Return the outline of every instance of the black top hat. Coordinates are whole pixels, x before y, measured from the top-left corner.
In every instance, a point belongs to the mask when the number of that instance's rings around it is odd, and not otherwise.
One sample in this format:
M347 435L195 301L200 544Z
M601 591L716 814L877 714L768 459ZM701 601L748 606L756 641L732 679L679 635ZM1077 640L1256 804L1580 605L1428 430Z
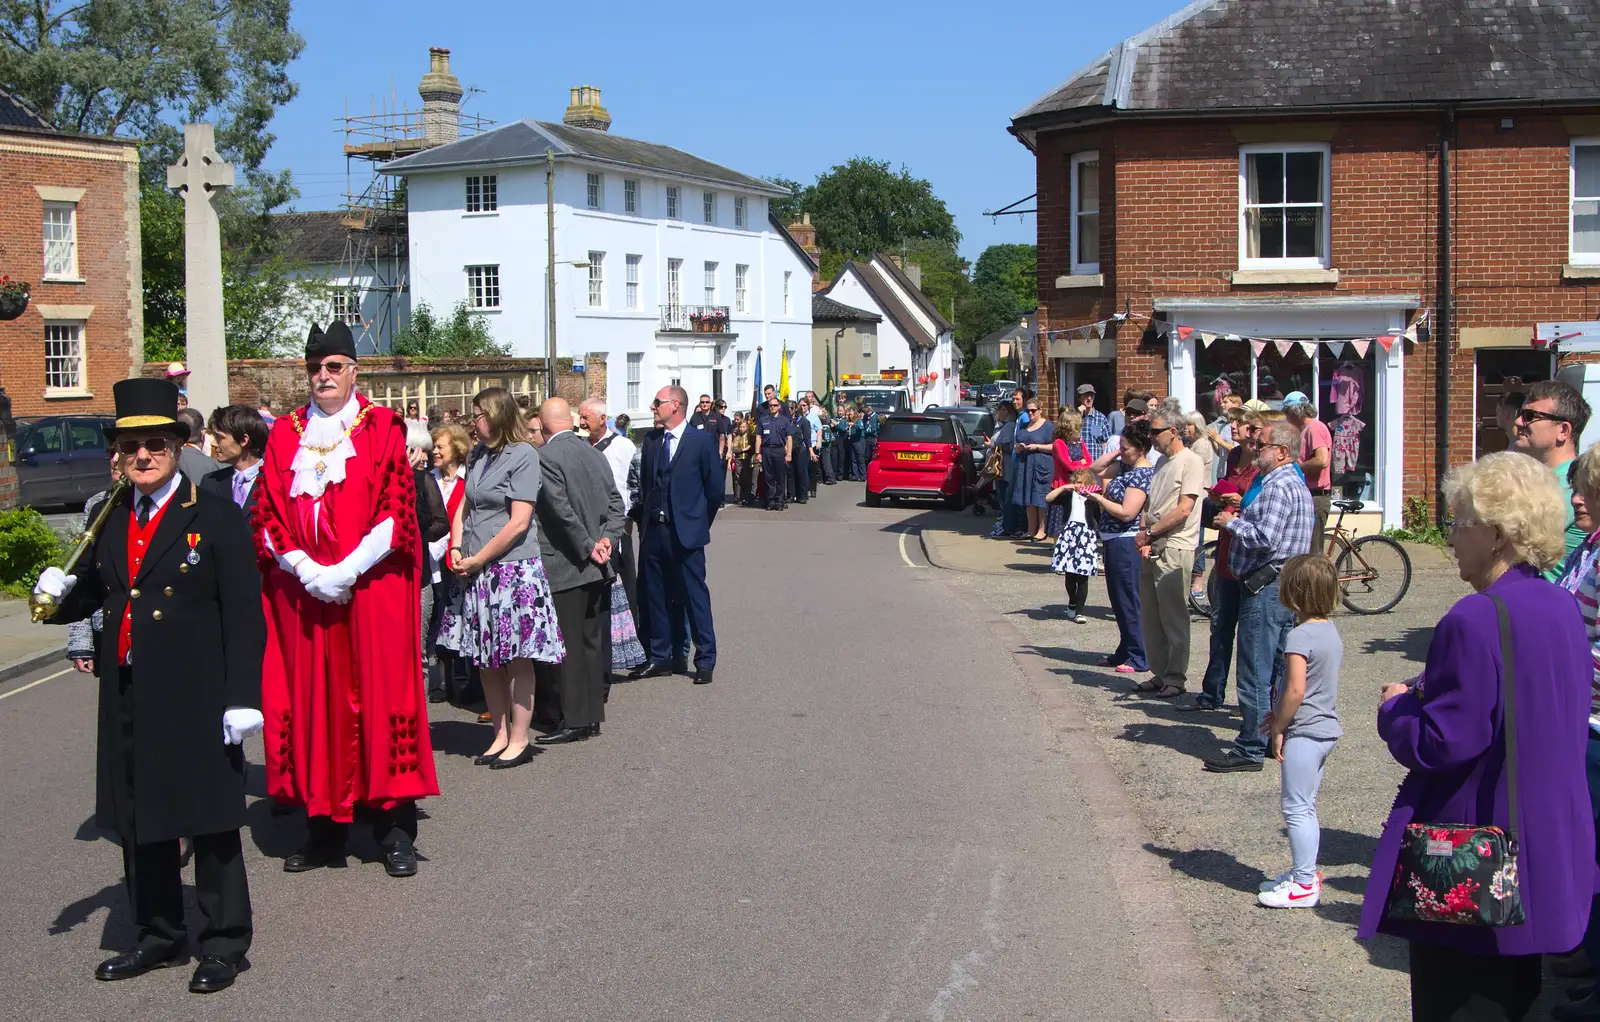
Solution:
M341 321L332 322L325 333L313 324L308 335L305 353L306 360L318 360L332 356L343 356L352 360L356 359L355 343L349 327Z
M176 418L179 391L176 385L164 379L132 378L116 381L113 385L113 391L116 417L114 424L104 429L108 441L114 440L121 432L129 430L161 430L171 432L186 441L191 438L188 426Z

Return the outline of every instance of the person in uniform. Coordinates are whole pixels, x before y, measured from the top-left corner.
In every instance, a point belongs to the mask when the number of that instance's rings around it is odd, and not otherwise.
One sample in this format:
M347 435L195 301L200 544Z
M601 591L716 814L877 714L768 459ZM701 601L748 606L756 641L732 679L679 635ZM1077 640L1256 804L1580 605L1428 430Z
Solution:
M188 988L209 994L232 985L253 937L252 913L239 831L246 821L243 739L261 729L260 694L265 631L254 551L245 519L229 499L201 489L179 473L179 450L190 434L177 417L178 389L163 379L129 379L112 385L117 419L104 431L132 485L112 508L92 551L73 576L51 567L42 573L34 590L58 601L53 623L66 624L104 613L95 659L99 683L96 825L120 840L128 892L138 933L137 946L99 964L94 976L103 981L121 980L188 962L179 838L192 837L197 901L204 923L196 942L200 960Z
M346 324L334 322L325 334L313 326L304 352L312 400L276 421L270 433L258 489L255 526L268 622L268 654L262 671L267 791L272 798L307 810L309 833L306 843L284 861L284 871L298 874L341 859L348 827L358 812L370 822L390 877L416 875L417 799L438 794L421 669L421 624L418 611L421 544L417 529L415 479L407 455L406 426L398 413L355 393L357 367L354 341Z
M760 423L759 432L761 451L765 506L768 511L783 509L788 466L792 456L793 436L792 423L784 412L780 400L774 397L767 402L767 418Z
M810 421L804 413L805 402L792 402L789 410L792 433L789 484L789 495L794 502L802 504L807 503L811 492L811 451L813 444Z

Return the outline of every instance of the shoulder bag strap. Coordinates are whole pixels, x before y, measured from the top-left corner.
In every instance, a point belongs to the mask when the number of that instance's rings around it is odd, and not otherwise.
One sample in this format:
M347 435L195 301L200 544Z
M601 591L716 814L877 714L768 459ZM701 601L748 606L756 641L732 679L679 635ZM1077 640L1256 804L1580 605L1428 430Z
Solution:
M1502 690L1505 766L1508 788L1509 834L1514 843L1519 832L1517 735L1515 709L1514 653L1508 609L1503 599L1497 595L1489 594L1497 610L1502 660Z

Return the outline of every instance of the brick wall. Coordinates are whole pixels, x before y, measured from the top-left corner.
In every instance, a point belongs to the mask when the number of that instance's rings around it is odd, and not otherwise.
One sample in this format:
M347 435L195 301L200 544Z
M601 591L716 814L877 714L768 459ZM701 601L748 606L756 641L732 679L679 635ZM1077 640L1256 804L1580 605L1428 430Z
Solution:
M13 414L19 417L68 412L109 413L112 409L111 383L129 376L142 360L142 304L138 220L137 151L131 143L0 128L0 272L33 285L29 308L16 320L0 323L0 381L12 400ZM44 306L93 306L82 327L87 359L87 396L45 397ZM76 225L79 283L44 282L43 199L38 189L81 189Z
M1421 294L1423 308L1436 308L1439 118L1432 113L1282 122L1282 140L1324 139L1331 146L1331 263L1341 276L1336 285L1234 286L1230 274L1238 268L1239 152L1244 141L1270 140L1271 125L1210 122L1129 123L1044 133L1037 143L1040 330L1080 327L1125 309L1148 316L1157 298L1212 295ZM1539 320L1600 318L1600 290L1590 281L1565 281L1572 118L1514 111L1515 127L1501 130L1501 112L1460 118L1452 164L1455 319L1449 336L1405 348L1405 494L1432 497L1436 488L1439 344L1450 344L1448 462L1466 462L1473 451L1474 351L1458 347L1461 327L1531 327ZM1055 279L1070 273L1068 185L1071 154L1093 149L1100 153L1101 289L1057 290ZM1117 333L1117 389L1140 386L1164 395L1168 387L1167 342L1147 337L1142 320L1122 325ZM1040 345L1040 381L1049 401L1059 401L1045 343Z

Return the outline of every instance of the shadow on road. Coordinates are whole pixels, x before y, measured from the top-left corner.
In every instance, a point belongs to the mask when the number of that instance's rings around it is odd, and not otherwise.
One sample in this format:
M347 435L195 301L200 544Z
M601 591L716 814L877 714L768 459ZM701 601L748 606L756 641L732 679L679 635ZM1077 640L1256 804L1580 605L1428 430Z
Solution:
M484 752L495 739L490 726L467 720L433 720L429 728L434 751L470 759Z
M128 905L126 890L120 882L105 886L97 892L63 907L47 930L50 935L66 934L86 922L99 910L105 909L107 914L102 930L100 947L107 950L121 950L132 946L137 936Z
M1408 628L1392 636L1377 637L1366 640L1363 646L1363 653L1389 652L1398 653L1408 660L1420 663L1426 662L1426 655L1434 633L1434 625Z
M1167 860L1171 868L1196 879L1218 884L1240 892L1256 895L1260 883L1268 878L1261 870L1243 863L1230 853L1213 849L1181 850L1161 847L1152 843L1146 843L1144 849Z
M1378 842L1376 836L1358 833L1335 828L1322 827L1318 858L1322 864L1331 866L1346 865L1370 867L1375 855Z
M1115 737L1119 740L1164 747L1199 760L1216 754L1223 740L1214 730L1199 724L1181 724L1147 721L1127 724L1122 734Z

